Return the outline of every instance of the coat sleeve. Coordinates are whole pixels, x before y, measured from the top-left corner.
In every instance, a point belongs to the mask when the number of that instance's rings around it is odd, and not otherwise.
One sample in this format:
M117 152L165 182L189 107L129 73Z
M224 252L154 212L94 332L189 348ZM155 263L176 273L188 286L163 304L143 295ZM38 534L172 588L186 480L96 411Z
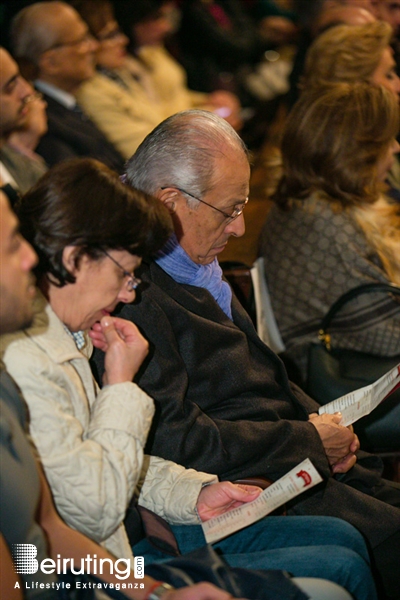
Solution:
M124 519L125 513L141 471L144 446L153 415L153 401L136 384L128 382L108 386L99 392L90 411L84 385L73 366L53 363L49 357L28 343L18 342L9 347L3 359L9 372L18 384L28 405L30 416L30 433L44 467L59 512L69 525L99 542L108 538L117 528Z
M154 299L152 294L143 294L140 304L125 306L121 315L137 324L151 344L151 349L144 368L139 372L138 383L156 402L156 412L146 448L147 452L181 464L186 467L217 474L220 478L233 480L246 476L264 476L276 480L307 457L321 473L328 477L330 473L328 461L320 438L314 426L307 422L305 413L314 412L318 405L296 388L299 411L303 411L302 421L297 417L279 418L275 409L269 407L275 403L273 398L263 398L263 408L255 401L242 400L242 408L233 419L227 416L232 406L238 407L239 398L226 398L222 404L215 403L213 397L214 380L222 375L209 364L209 375L202 389L198 388L196 394L188 395L189 384L188 367L181 355L182 341L178 339L165 311ZM240 372L233 372L229 364L225 366L230 378L241 378ZM96 360L100 373L102 358L97 352ZM184 314L180 322L185 327ZM288 383L287 394L291 394Z
M205 484L217 483L218 479L215 475L199 472L192 469L187 469L177 464L158 457L145 455L143 465L142 476L138 485L140 489L139 504L161 516L173 524L199 524L195 509L200 491Z

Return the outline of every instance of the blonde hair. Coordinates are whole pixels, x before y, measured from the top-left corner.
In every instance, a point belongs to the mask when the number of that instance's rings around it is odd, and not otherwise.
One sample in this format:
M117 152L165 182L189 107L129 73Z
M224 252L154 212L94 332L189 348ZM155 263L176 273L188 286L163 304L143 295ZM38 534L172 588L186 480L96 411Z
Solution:
M400 205L388 201L383 195L377 169L379 162L385 155L398 132L399 122L398 100L395 95L381 86L360 82L352 85L343 83L304 93L292 110L286 123L282 145L283 174L273 198L282 209L288 210L295 205L300 205L314 193L317 198L331 204L334 211L347 211L361 228L368 242L378 255L390 281L400 285Z
M389 280L393 283L400 285L400 206L397 204L391 204L382 196L378 201L373 204L353 209L353 216L363 231L368 242L375 250L378 255Z
M332 202L343 208L356 205L363 205L376 201L381 191L377 170L378 164L397 135L399 127L399 113L397 96L380 86L360 82L354 84L340 83L324 88L313 89L303 94L291 111L286 122L281 146L283 167L283 174L273 199L283 208L288 208L292 198L305 199L314 191L322 193Z
M370 81L381 59L383 51L389 46L393 32L389 24L381 20L363 25L337 25L322 33L313 43L307 53L304 72L301 84L302 88L308 90L312 87L324 86L337 82L343 82Z

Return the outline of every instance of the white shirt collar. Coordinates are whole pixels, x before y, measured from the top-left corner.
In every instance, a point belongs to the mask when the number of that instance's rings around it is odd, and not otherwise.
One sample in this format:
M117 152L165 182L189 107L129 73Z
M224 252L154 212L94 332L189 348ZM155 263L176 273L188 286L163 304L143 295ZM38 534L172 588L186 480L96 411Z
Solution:
M46 94L58 102L65 107L71 110L74 109L77 103L75 97L71 94L47 82L45 82L39 79L35 81L35 87L40 91Z

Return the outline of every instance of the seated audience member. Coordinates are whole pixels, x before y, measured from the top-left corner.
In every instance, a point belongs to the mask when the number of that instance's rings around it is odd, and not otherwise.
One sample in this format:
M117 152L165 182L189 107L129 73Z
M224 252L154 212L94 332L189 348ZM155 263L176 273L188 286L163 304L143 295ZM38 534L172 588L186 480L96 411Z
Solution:
M297 24L299 17L295 11L286 9L282 6L278 4L273 0L255 0L252 6L248 7L249 12L253 17L257 23L258 29L263 39L271 45L275 45L279 46L283 44L293 43L296 39L298 32Z
M49 481L58 510L67 523L105 546L115 557L132 557L123 522L126 510L138 483L139 503L176 524L185 524L185 536L196 535L195 547L204 545L204 537L199 534L198 515L204 520L256 498L260 490L252 486L241 487L228 482L218 483L215 476L190 470L156 457L143 457L143 449L154 411L152 399L131 381L147 353L147 344L133 324L110 316L118 302L134 301L138 281L132 272L140 265L140 257L158 249L170 232L169 214L159 202L122 184L116 174L92 159L80 159L55 166L22 200L20 208L21 229L40 255L36 269L39 290L35 299L33 324L22 332L3 337L1 341L6 367L22 390L30 411L30 431ZM326 577L346 586L355 598L375 600L375 590L368 566L368 558L361 536L347 524L336 519L321 519L276 517L264 520L218 544L233 566L267 569L285 569L296 575ZM94 386L87 358L93 348L85 331L97 321L101 322L97 329L105 336L105 387L101 391ZM349 564L353 573L349 579Z
M400 217L397 205L391 205L382 193L382 184L399 148L396 139L399 124L397 97L383 88L361 83L357 84L337 84L327 89L317 88L312 95L305 93L289 116L282 143L283 176L274 197L275 204L268 216L261 238L261 251L266 260L266 275L274 311L287 351L305 376L307 367L307 347L317 337L319 323L335 300L346 291L363 283L378 281L400 284ZM356 332L351 329L351 318L340 333L340 346L384 356L400 355L400 308L396 301L380 296L360 298L357 315L352 308L353 320L362 312L364 327Z
M366 11L376 19L380 18L376 6L376 0L324 0L321 5L321 8L315 19L314 29L317 34L327 28L336 24L340 24L344 22L355 25L364 23L363 17ZM343 20L344 15L349 16L350 22L347 18Z
M223 480L261 474L275 481L305 458L310 458L325 480L322 485L290 503L288 514L335 515L349 521L363 533L369 544L389 597L397 596L400 528L400 489L379 477L380 459L363 454L359 456L360 464L356 464L359 443L350 429L339 425L340 415L316 416L319 405L288 380L283 364L258 337L249 318L224 280L217 259L231 236L243 236L245 226L243 214L249 190L249 165L245 147L233 129L215 114L195 110L180 113L166 120L147 137L127 164L127 183L156 197L171 211L175 232L158 256L142 265L141 276L146 283L137 302L124 306L119 315L136 323L150 343L150 353L135 379L156 401L156 414L147 446L149 452L187 466L216 473ZM97 352L96 361L101 373L103 357Z
M323 33L317 38L308 51L303 77L303 88L308 91L312 88L343 82L353 83L359 81L364 81L381 85L400 96L400 80L395 71L395 64L390 44L393 29L386 23L382 21L376 21L358 26L340 25L334 27Z
M396 139L399 123L397 96L383 88L366 83L350 84L343 83L306 92L292 110L286 125L282 143L283 174L273 198L275 204L268 215L261 237L261 252L265 259L266 276L274 312L289 357L297 366L306 380L309 346L317 340L320 322L332 304L345 292L363 283L384 282L400 285L400 222L399 205L388 200L383 193L383 183L399 149ZM395 356L400 354L400 304L394 297L378 294L362 296L342 310L340 328L332 333L332 345L362 351L378 356ZM387 416L390 420L387 443L399 448L398 426L400 406L397 402Z
M79 597L91 600L97 597L98 587L104 581L115 586L111 597L121 599L129 597L134 600L156 600L162 597L169 600L229 600L232 595L208 583L190 585L182 578L189 574L183 570L180 579L175 568L163 565L164 582L147 575L140 579L135 579L132 572L122 579L122 565L118 564L119 574L114 573L114 557L103 548L65 524L56 512L45 477L36 462L24 431L27 426L27 411L19 390L2 364L0 369L1 441L0 449L1 455L0 485L2 504L0 515L0 597L5 600L65 600ZM0 283L2 298L0 309L0 334L11 333L22 327L29 327L33 317L32 301L34 293L34 283L29 271L36 263L36 256L31 247L19 234L17 220L12 212L4 195L0 192L0 258L1 266ZM31 575L29 571L20 578L15 571L21 572L21 557L17 555L15 569L10 555L14 544L33 544L36 548L35 560L53 559L58 564L61 558L74 561L75 570L79 573L71 580L71 576L55 575L42 568ZM292 599L303 600L310 597L309 591L317 592L312 598L324 598L326 592L341 600L349 600L349 595L335 584L313 580L296 580L297 586L283 576L280 581ZM267 575L233 570L237 584L246 593L248 578L259 584L264 593L260 597L271 598ZM86 566L88 556L102 565L102 572L93 580L88 580L86 573L93 571L92 565L82 571L82 561ZM182 588L178 591L166 583L167 579L177 581ZM125 585L124 595L117 590ZM103 587L101 597L105 596L107 589ZM305 595L298 586L308 591ZM107 568L108 560L113 567ZM175 564L179 569L179 559ZM203 566L198 562L199 570Z
M352 0L348 0L348 2L339 3L335 1L332 5L326 5L322 2L318 11L317 10L308 24L302 31L296 54L294 59L294 63L290 78L290 90L286 98L287 106L291 108L300 95L299 83L303 74L306 55L309 48L315 39L325 30L331 27L341 24L345 24L355 26L373 22L377 19L372 11L367 9L368 3L362 6L352 3Z
M377 21L356 27L343 25L330 29L318 37L310 48L307 54L302 86L306 90L342 81L351 83L359 81L366 81L383 86L399 96L400 92L400 80L396 72L396 65L390 45L393 30L385 21ZM396 159L388 175L388 182L390 186L389 194L396 200L400 201L400 166Z
M41 93L37 92L32 89L32 94L28 97L27 104L28 112L25 122L12 131L7 141L7 145L14 149L22 155L32 159L42 167L42 174L48 170L44 160L35 150L41 138L47 132L47 118L46 109L47 105Z
M66 158L86 156L98 159L120 172L123 166L123 158L116 149L90 119L82 111L76 101L75 93L81 83L95 74L94 56L97 45L88 33L87 27L73 8L64 2L37 2L21 10L13 20L11 28L11 39L15 58L34 80L36 88L42 93L47 104L48 130L39 143L37 151L50 166Z
M15 62L6 50L0 47L0 146L0 180L2 186L7 185L8 193L15 198L18 191L25 193L41 176L46 170L46 166L30 155L24 154L9 144L13 133L29 126L32 119L31 109L33 89L21 76Z
M181 110L194 107L195 103L205 105L210 97L209 109L218 108L229 112L232 124L239 124L238 116L239 104L236 98L224 91L209 95L191 92L186 88L182 69L168 54L162 46L163 39L172 26L169 15L172 9L171 2L145 1L116 3L116 9L121 14L124 31L128 31L131 37L135 31L135 45L133 49L136 57L127 55L126 50L129 39L119 28L114 16L113 7L109 0L70 0L73 5L87 23L90 31L99 43L96 53L97 74L82 84L77 92L77 98L81 106L125 158L129 158L148 133L165 118Z
M179 58L188 75L188 82L191 89L206 92L210 92L217 88L227 89L247 100L247 93L243 97L242 78L243 71L248 71L260 58L266 46L258 32L256 26L244 8L239 0L212 0L205 2L198 0L188 0L180 4L182 18L177 35L179 47Z

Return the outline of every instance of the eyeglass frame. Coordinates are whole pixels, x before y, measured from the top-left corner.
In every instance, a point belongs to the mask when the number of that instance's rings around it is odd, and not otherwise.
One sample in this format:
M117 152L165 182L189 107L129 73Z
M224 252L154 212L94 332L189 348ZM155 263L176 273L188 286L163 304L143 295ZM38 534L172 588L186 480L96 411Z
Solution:
M24 104L28 104L35 101L36 100L43 100L43 94L40 92L35 91L30 94L29 94L23 98L23 102Z
M122 270L124 277L124 278L128 277L127 284L128 291L135 291L142 282L141 279L136 277L131 273L130 273L115 259L109 254L106 250L102 249L102 252L117 266Z
M46 52L64 47L70 47L82 45L86 43L94 42L95 40L92 35L88 32L86 34L79 39L71 42L63 42L57 43L52 46L45 51Z
M113 41L119 37L124 36L125 36L124 32L119 28L115 28L107 34L103 36L102 35L98 35L96 36L96 40L100 43L102 42Z
M201 203L202 203L219 212L224 216L226 220L232 221L236 219L243 214L244 209L247 204L249 200L248 196L243 203L241 208L235 208L232 214L230 215L224 211L212 205L192 194L183 189L176 186L162 186L161 189L163 190L169 188L167 187L172 187L177 190L186 195L196 200Z

